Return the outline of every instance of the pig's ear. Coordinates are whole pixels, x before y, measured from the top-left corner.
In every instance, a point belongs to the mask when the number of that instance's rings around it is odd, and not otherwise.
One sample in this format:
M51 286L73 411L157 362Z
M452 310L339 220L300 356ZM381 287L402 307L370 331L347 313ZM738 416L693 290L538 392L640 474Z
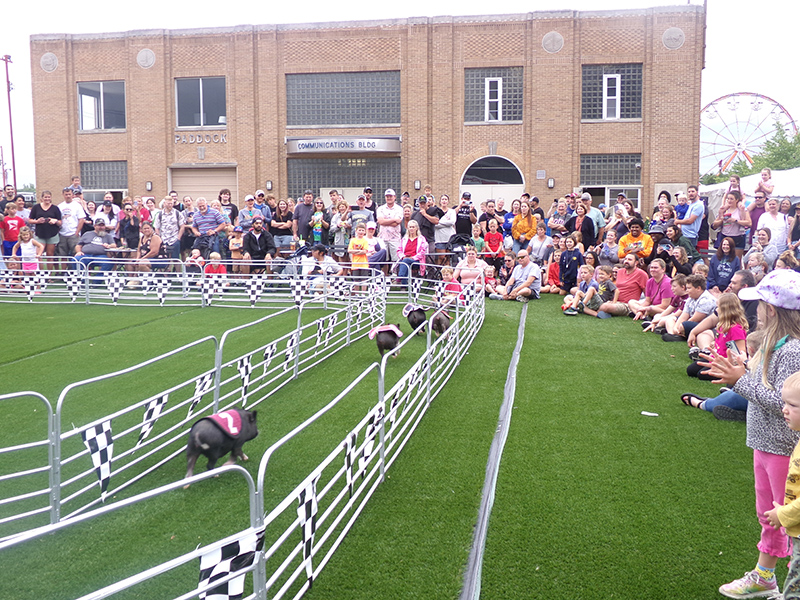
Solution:
M257 411L252 411L250 415L249 419L251 423L256 423Z

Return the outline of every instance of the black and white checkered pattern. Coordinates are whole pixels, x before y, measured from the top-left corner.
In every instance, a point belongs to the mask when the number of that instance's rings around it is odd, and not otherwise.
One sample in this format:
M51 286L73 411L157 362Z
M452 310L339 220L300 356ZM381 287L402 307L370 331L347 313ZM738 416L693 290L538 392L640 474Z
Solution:
M476 291L473 283L465 288L459 298L462 306L469 306L473 301L475 297Z
M164 394L164 395L154 399L150 402L148 404L144 414L142 428L135 447L137 447L147 438L161 414L165 405L167 404L169 396L168 394Z
M418 301L422 283L422 279L409 276L410 285L410 289L413 302L417 303Z
M341 299L345 298L348 284L345 280L339 277L335 277L330 283L330 293L332 298L337 299Z
M24 279L24 290L30 303L32 302L37 288L37 284L35 276L25 276Z
M294 332L287 341L284 362L284 371L287 371L293 367L295 357L298 350L298 346L299 336L298 332Z
M357 432L352 432L345 438L344 445L344 456L345 474L350 498L352 498L353 494L355 478L353 467L356 461L357 455Z
M101 498L104 502L110 480L111 474L111 464L113 453L113 439L112 434L111 421L109 420L92 427L86 429L81 432L82 439L89 452L98 478L101 491Z
M164 306L163 305L170 287L170 280L166 276L162 276L157 279L156 285L156 289L157 297L159 301L160 305Z
M211 389L213 384L214 373L210 372L203 375L196 380L193 398L188 411L187 418L191 417L195 408L201 400L203 395Z
M246 399L252 371L251 359L249 354L237 360L237 369L242 381L242 407L244 408L246 404Z
M335 332L335 328L338 320L338 315L334 314L329 317L328 322L326 340L327 345L333 337Z
M124 287L125 283L124 277L116 272L111 272L107 274L105 279L107 288L114 304L116 304L119 298L120 294Z
M264 362L264 375L266 375L268 371L273 358L277 351L277 343L272 341L264 350L263 356Z
M198 589L252 565L257 552L263 550L265 529L259 531L250 531L237 540L200 556L200 573ZM243 595L246 574L241 575L199 594L199 599L214 600L240 600Z
M254 307L256 302L261 298L265 285L264 275L258 274L251 276L248 286L248 296L251 306Z
M290 283L290 287L291 295L295 303L299 304L302 300L302 299L307 283L304 279L293 279Z
M366 469L374 448L376 436L381 426L384 416L384 408L382 404L373 409L367 424L365 436L365 443L359 459L359 473L363 478L366 473Z
M70 296L71 302L75 302L79 293L80 293L83 281L82 277L78 273L74 272L70 272L65 278L65 283Z
M13 287L13 282L14 280L12 276L12 272L8 270L2 270L0 273L0 283L7 288Z
M309 584L313 583L313 567L311 559L317 519L318 505L316 487L319 480L319 474L314 479L310 480L305 487L299 494L297 511L302 537L302 552Z
M316 345L315 347L317 352L323 347L324 338L325 330L324 318L320 318L317 322Z
M142 292L143 296L147 296L148 292L154 289L155 285L155 273L149 271L141 274L141 284Z

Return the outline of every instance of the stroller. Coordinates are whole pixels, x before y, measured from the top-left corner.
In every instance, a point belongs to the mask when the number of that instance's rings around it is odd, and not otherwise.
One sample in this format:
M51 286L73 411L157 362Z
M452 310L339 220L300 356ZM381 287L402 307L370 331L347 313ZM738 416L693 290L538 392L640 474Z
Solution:
M310 247L306 244L297 248L287 259L277 259L273 267L273 272L278 275L281 279L293 279L302 274L302 269L301 265L303 257L307 256L310 251Z
M463 260L466 256L467 247L472 245L471 238L465 234L454 234L448 241L447 250L450 255L450 264L454 269L462 259Z

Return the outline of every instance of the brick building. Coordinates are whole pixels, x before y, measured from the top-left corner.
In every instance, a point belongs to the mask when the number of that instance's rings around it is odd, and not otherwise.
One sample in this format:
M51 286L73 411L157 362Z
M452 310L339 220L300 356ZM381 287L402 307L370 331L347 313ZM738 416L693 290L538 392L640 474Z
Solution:
M624 190L647 210L660 189L681 190L698 177L700 92L704 53L705 12L702 6L682 5L638 10L578 12L562 11L478 17L445 17L289 25L264 25L188 30L151 30L120 33L33 35L31 42L37 188L59 190L77 172L90 195L106 191L162 197L168 190L214 198L221 187L229 187L238 201L259 187L280 197L297 196L308 187L319 193L337 187L353 202L357 191L370 184L379 198L386 186L412 192L430 182L436 193L455 195L468 188L476 198L516 198L524 189L546 201L575 189L590 189L596 204Z

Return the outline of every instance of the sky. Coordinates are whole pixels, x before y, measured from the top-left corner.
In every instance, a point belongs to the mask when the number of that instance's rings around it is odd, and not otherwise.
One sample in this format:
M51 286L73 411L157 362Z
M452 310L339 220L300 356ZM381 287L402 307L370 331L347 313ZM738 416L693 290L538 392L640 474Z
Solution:
M42 0L31 5L24 2L10 4L4 8L2 32L0 36L0 56L10 55L9 78L13 87L11 97L17 182L19 186L35 181L29 42L31 35L43 33L96 33L146 29L171 29L230 26L244 24L275 24L459 15L509 14L553 10L612 10L682 4L702 4L701 0L680 1L602 0L507 0L495 6L473 0L406 0L402 2L335 2L315 0L293 3L255 3L250 0L228 0L223 3L202 0L184 1L142 0L122 6L103 0ZM795 71L798 52L797 27L800 5L790 0L707 0L706 64L702 81L702 106L720 97L737 92L757 92L778 101L800 123L800 79ZM5 95L0 94L0 138L7 170L12 166L8 111ZM6 75L0 70L0 80Z

